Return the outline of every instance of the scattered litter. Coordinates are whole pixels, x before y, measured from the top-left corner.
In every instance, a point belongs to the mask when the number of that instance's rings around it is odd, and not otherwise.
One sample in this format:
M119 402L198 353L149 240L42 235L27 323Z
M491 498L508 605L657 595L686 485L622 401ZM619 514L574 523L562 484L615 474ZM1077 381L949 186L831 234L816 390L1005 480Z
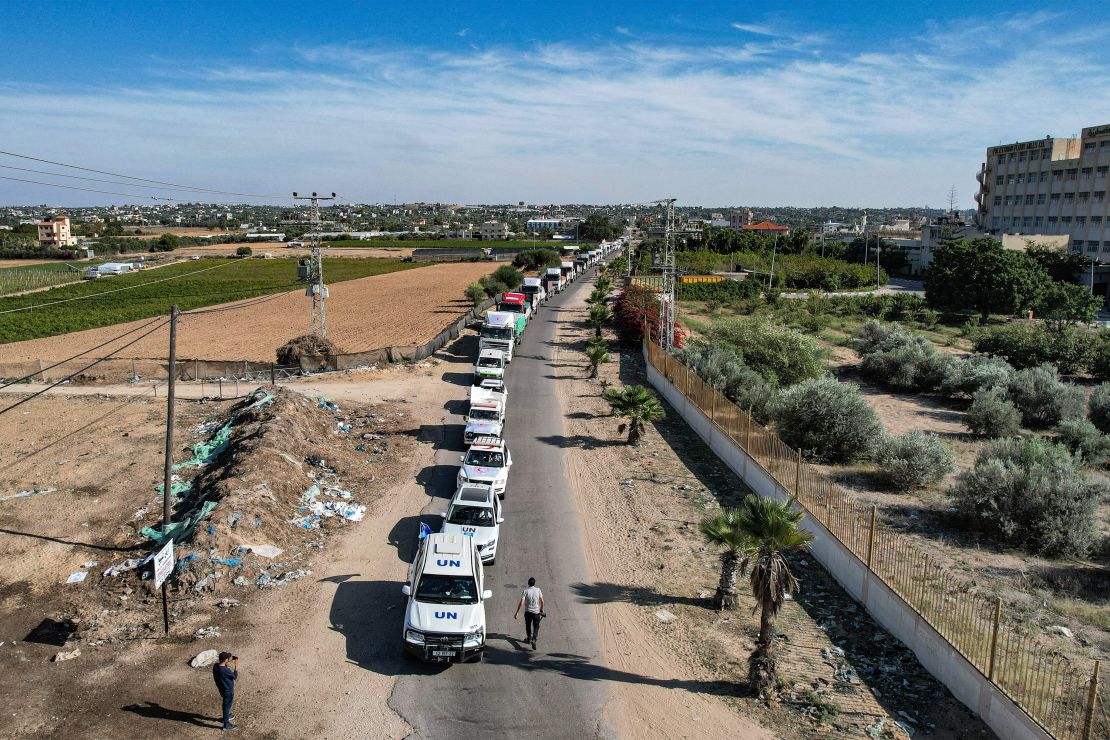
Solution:
M1045 631L1052 634L1058 634L1070 639L1074 636L1072 631L1067 627L1059 625L1053 625L1046 627Z
M100 563L96 560L90 560L82 563L80 567L86 569L94 567Z
M895 724L900 728L911 738L912 738L914 734L914 730L906 723L902 721L898 720L894 720L894 724Z
M370 433L363 433L360 437L364 440L381 440L385 438L382 435Z
M86 571L80 571L72 573L67 579L65 583L70 584L80 583L84 581L88 574Z
M338 422L337 425L342 431L348 431L352 428L350 424L347 424L342 422Z
M142 519L146 515L148 511L148 507L144 506L135 511L130 520L135 521Z
M34 487L30 490L21 491L15 494L3 497L0 497L0 503L15 499L26 498L36 495L55 492L59 489L53 487L46 489L38 489Z
M340 411L340 408L334 403L330 401L322 401L318 404L318 408L324 408L331 411L336 412Z
M862 683L855 671L845 666L841 666L836 669L835 676L837 680L855 685Z
M208 441L192 445L193 458L183 462L174 464L172 469L177 470L185 467L206 465L225 450L230 442L231 430L234 418L223 424L219 429ZM171 493L173 487L171 478Z
M263 572L256 581L256 585L261 588L266 588L272 586L272 580L267 572Z
M212 626L199 628L194 634L195 639L219 638L221 635L218 627Z
M273 545L261 544L259 545L243 545L242 548L246 551L268 558L274 558L281 554L283 550Z
M80 647L68 652L59 652L54 655L52 659L53 662L62 662L80 657L81 653Z
M241 567L243 560L241 557L231 557L229 558L211 558L211 562L231 567Z
M886 717L879 717L875 723L865 728L865 732L867 736L876 740L881 737L886 723Z
M233 580L233 584L239 586L246 586L250 585L250 581L246 577L242 576L238 576Z
M191 668L198 668L212 665L218 662L219 652L215 648L198 653L190 662Z
M658 620L664 623L671 623L677 620L677 616L665 609L661 609L655 612L655 615Z
M622 480L620 483L621 486L633 486L634 484L632 480L630 479L626 479L628 480Z
M140 559L128 559L117 565L110 566L103 573L103 577L113 577L125 572L133 570L137 568L151 557L149 555L148 558Z
M697 596L698 599L705 599L710 596L710 592L703 590L699 590Z
M356 446L356 451L365 451L364 445L362 443L358 443Z
M162 528L146 527L141 530L142 535L149 538L159 547L169 539L177 543L187 538L201 521L207 517L217 505L217 501L203 501L179 522L170 523L168 535L162 531ZM214 533L213 529L210 533Z
M240 606L241 602L237 600L229 598L225 598L217 602L216 606L223 609L235 607Z

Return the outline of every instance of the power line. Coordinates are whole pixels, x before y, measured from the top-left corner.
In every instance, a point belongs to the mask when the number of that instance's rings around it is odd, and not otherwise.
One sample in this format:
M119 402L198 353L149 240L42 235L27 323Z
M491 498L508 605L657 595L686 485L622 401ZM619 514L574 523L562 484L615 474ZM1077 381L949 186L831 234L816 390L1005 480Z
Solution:
M31 379L34 375L39 374L101 348L107 345L115 342L124 337L141 330L162 319L158 317L142 325L95 346L46 367L41 367L36 371L17 379L0 384L0 389Z
M144 182L183 190L261 199L287 199L288 196L280 195L269 195L251 194L232 191L227 191L183 185L175 183L133 176L49 160L21 154L0 150L0 155L4 155L78 170L117 177L138 182Z
M169 201L182 201L182 199L144 194L124 193L75 186L56 183L45 182L7 176L0 176L0 179L18 182L89 192L122 196L123 197L158 200Z
M0 315L28 310L39 309L62 303L98 297L136 288L143 287L201 273L231 264L239 264L243 261L228 261L210 267L157 280L144 282L133 285L93 294L68 298L45 303L32 305L0 311Z
M83 373L87 370L103 362L129 347L135 344L147 336L162 328L169 321L167 320L124 345L69 375L64 377L48 386L13 404L0 410L0 415L12 410Z
M68 174L30 168L19 167L12 165L4 165L0 164L0 168L64 178L103 183L141 187L156 188L178 191L188 191L194 189L183 187L174 187L166 188L161 186L145 185L133 182L128 182L124 180L115 180L100 178L95 178Z

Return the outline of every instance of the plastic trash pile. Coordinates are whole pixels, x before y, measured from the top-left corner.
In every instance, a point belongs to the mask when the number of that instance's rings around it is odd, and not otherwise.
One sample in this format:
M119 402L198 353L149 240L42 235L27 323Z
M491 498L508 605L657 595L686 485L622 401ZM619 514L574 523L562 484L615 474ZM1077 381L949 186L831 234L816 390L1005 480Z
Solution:
M324 518L339 517L345 521L358 522L364 518L366 506L351 502L352 495L350 491L341 487L339 478L334 468L327 466L326 461L317 456L309 456L304 461L320 471L308 473L313 482L301 497L301 504L298 509L299 516L291 520L292 525L305 529L319 528Z

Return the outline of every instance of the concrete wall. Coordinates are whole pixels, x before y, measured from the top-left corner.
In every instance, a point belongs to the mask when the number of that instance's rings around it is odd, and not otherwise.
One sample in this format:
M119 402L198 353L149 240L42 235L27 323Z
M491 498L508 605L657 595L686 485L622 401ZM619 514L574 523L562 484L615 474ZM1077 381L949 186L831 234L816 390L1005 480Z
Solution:
M1051 736L1011 700L1002 694L985 676L942 637L933 627L874 574L814 517L807 517L805 524L814 536L810 549L813 555L853 598L857 600L880 624L911 649L925 668L963 703L979 715L998 736L1007 740L1048 740ZM789 493L710 420L694 403L688 400L647 361L648 381L671 405L724 463L738 475L758 495L784 501L790 498Z

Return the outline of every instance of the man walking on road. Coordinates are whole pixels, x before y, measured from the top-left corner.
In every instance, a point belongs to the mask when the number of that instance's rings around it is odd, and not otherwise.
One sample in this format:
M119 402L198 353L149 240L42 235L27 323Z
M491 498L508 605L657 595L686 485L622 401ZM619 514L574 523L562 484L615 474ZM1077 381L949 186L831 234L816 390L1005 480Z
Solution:
M219 653L217 664L213 666L213 677L222 699L222 710L223 730L234 730L237 726L232 723L231 711L234 699L234 683L238 677L238 657L226 651ZM234 663L234 667L230 667L229 663Z
M530 643L532 648L536 649L539 628L540 622L544 615L544 598L541 590L535 586L535 578L528 578L528 588L523 592L514 616L515 620L523 607L525 613L526 641Z

